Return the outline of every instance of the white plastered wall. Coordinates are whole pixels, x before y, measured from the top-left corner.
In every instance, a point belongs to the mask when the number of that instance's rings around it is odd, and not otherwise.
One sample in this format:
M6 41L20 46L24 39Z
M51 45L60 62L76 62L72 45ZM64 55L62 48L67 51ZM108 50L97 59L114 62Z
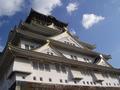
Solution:
M111 86L108 87L114 86L114 83L118 84L119 82L116 76L116 78L110 78L112 77L106 78L104 77L103 85L102 85L98 83L95 84L97 85L92 84L94 85L91 85L90 82L92 82L94 81L92 76L89 74L83 74L82 72L82 75L83 79L79 81L78 79L77 83L74 83L74 80L70 79L72 78L69 72L70 70L74 70L73 69L67 66L66 69L67 72L65 73L61 71L62 72L57 72L54 64L50 64L50 71L42 70L41 71L38 67L38 69L34 69L32 65L32 60L31 62L27 62L31 65L31 74L29 75L25 75L21 73L17 74L16 79L16 80L21 81L35 82L40 83L48 83L59 84L74 85L79 85L92 86L102 86L106 87L106 82L109 83L111 83ZM83 84L83 80L84 82L88 82L90 83L89 84L85 83L87 84ZM40 77L44 78L43 79L43 81L40 81ZM52 80L52 82L49 82L49 78L53 79ZM67 82L69 83L65 83L65 80L69 81ZM33 79L33 77L36 77L36 80ZM79 73L81 70L77 69ZM62 83L61 84L60 79L62 79ZM91 73L91 71L88 72ZM22 78L25 77L24 79ZM21 61L23 61L22 59Z

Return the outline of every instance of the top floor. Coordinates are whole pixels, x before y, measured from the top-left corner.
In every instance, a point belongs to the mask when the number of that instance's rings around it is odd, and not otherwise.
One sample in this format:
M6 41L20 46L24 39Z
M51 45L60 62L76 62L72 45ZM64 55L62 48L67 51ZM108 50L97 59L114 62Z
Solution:
M62 31L68 30L67 29L68 24L56 19L55 17L48 15L49 16L41 14L37 12L32 9L31 9L30 13L25 22L31 24L37 25L40 26L38 25L46 26L50 28L51 28Z

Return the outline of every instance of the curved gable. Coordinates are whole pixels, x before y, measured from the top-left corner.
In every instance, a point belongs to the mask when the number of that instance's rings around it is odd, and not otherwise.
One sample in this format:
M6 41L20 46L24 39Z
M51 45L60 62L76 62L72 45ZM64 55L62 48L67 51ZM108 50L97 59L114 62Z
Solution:
M57 51L48 44L50 43L48 43L44 45L43 46L36 49L34 49L34 51L43 53L56 56L61 56L59 57L63 56Z
M77 41L72 37L71 36L66 30L65 32L56 36L52 37L49 38L55 40L65 43L66 44L68 44L73 45L77 47L84 48L84 46L78 43L80 42Z

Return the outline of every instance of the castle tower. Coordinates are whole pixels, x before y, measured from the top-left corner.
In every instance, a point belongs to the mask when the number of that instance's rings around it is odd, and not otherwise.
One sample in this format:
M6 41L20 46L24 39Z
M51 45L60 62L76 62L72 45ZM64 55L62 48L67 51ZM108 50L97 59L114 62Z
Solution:
M16 27L10 32L6 46L4 50L0 55L0 90L120 90L120 70L113 67L108 62L108 60L112 58L111 57L110 55L103 54L94 50L96 48L95 46L80 40L74 36L70 33L67 27L68 26L67 24L56 19L55 17L51 16L47 16L39 13L33 10L32 9L29 15L26 20Z

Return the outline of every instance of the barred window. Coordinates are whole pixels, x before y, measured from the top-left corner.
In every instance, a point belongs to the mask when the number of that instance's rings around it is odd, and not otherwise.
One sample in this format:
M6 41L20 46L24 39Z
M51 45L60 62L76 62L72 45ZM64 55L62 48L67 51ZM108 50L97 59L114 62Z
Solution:
M36 80L36 77L34 75L33 80Z
M35 47L32 45L30 45L30 49L33 49Z
M83 84L85 84L85 81L83 81Z
M44 78L40 77L40 81L43 81L43 79Z
M38 63L37 62L33 62L33 69L38 70Z
M49 64L43 64L45 65L45 69L46 71L50 71L50 67Z
M60 80L61 84L63 82L61 78Z
M62 65L61 68L62 72L66 73L66 69L65 66Z
M57 72L60 72L60 65L59 64L55 64L55 65Z
M74 59L77 60L77 56L74 56Z
M48 55L54 55L54 53L52 52L47 52Z
M39 68L40 70L44 70L44 64L43 63L39 63Z
M67 79L66 81L65 79L65 83L68 83Z
M25 49L29 50L29 45L27 44L25 44Z
M73 60L78 60L77 56L71 55L70 55Z
M73 55L70 55L72 59L73 59Z
M52 80L53 79L49 78L49 82L52 82Z

